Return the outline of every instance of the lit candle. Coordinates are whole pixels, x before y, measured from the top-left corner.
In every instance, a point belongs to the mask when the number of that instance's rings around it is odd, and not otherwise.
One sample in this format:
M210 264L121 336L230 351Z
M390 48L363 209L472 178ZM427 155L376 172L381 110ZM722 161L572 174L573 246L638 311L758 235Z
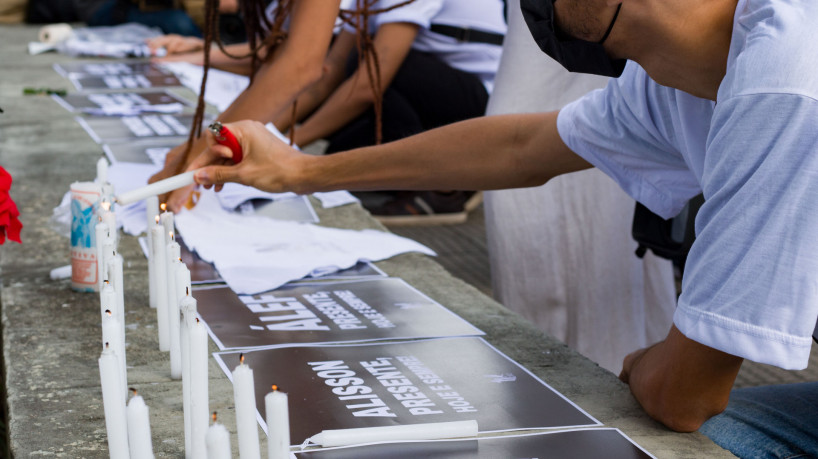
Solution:
M214 423L208 428L206 437L207 459L230 459L232 453L230 445L230 438L229 433L224 426L216 421L217 417L216 412L214 412L212 418Z
M151 256L155 261L156 298L157 312L157 323L159 342L159 347L161 351L170 351L170 335L168 323L169 319L168 306L167 281L166 268L166 248L164 227L161 225L156 225L151 231L154 243L153 244Z
M190 389L191 382L190 359L190 344L189 331L192 324L195 319L197 307L196 300L190 296L186 296L180 303L180 309L182 317L181 332L182 375L183 391L183 409L185 433L185 451L192 452L191 440L192 440L191 424Z
M126 411L128 436L130 455L130 459L154 459L151 434L150 430L149 409L142 397L138 395L136 389L130 389L133 395L128 403Z
M125 389L127 385L127 371L125 363L125 358L124 339L122 335L120 324L120 320L115 316L111 310L106 310L103 316L102 323L102 341L110 346L117 357L122 385L122 402L125 403L127 399L127 393Z
M182 375L181 354L180 323L180 314L176 282L176 272L177 266L180 262L180 245L173 240L173 233L170 233L170 241L167 245L166 250L166 269L168 305L168 322L170 342L170 355L171 379L181 379Z
M98 361L99 365L103 404L110 457L112 459L129 459L127 424L124 399L122 395L125 386L121 384L118 360L115 353L106 342L103 351Z
M160 218L160 223L164 226L165 234L167 234L174 231L174 217L172 212L167 211L166 203L162 203L160 206L161 213L159 214Z
M256 417L256 405L253 372L249 366L244 364L244 358L243 353L240 358L240 363L232 373L234 393L234 399L240 458L245 459L260 459L260 450Z
M191 380L190 393L192 448L194 458L204 457L206 453L206 434L208 427L209 412L208 365L208 339L204 324L197 318L189 329L190 347L190 368Z
M157 196L195 183L193 176L199 170L194 170L173 176L168 178L143 187L124 193L116 197L116 201L123 206L146 198L150 196Z
M288 399L287 394L279 391L276 385L272 385L272 391L265 396L265 402L266 418L268 433L268 459L290 459L290 438L288 408Z
M428 440L476 437L478 432L477 422L473 420L392 426L331 430L325 430L320 433L309 438L310 442L324 447L343 446L379 442L389 442L419 440Z
M106 269L106 265L104 264L103 245L108 237L109 229L107 224L102 221L102 216L97 217L99 221L95 226L96 261L97 263L97 278L100 290L101 291L102 286L105 276L104 270Z
M154 266L155 260L151 255L153 251L153 238L151 229L159 222L159 206L157 197L151 197L146 200L146 210L147 230L146 230L148 249L148 268L149 290L149 304L151 308L156 308L156 290L155 285L156 281L154 277Z

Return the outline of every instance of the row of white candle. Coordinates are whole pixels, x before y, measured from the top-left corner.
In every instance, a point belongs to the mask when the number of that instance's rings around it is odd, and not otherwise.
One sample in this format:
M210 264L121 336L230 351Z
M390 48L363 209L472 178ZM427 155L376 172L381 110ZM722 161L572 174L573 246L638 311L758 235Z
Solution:
M97 213L98 221L95 230L99 287L103 350L98 360L110 457L118 459L153 459L153 454L149 418L149 410L143 399L134 391L130 401L127 401L127 373L125 343L125 318L123 262L122 256L117 253L117 235L116 218L109 199L112 194L111 185L104 182L107 175L107 163L102 160L97 164L98 179L104 191Z
M181 262L179 245L173 238L173 215L169 212L159 212L156 198L148 198L146 215L154 221L149 227L149 278L151 306L157 308L160 349L170 353L172 379L182 378L186 457L230 457L229 435L223 425L215 423L209 427L207 334L203 324L196 316L196 300L191 296L190 272ZM134 396L128 404L127 416L122 413L126 396L127 374L125 368L124 294L121 271L122 257L116 253L116 235L115 216L108 206L102 205L97 229L100 278L104 278L100 292L101 310L103 314L103 339L105 347L99 361L111 457L153 457L151 442L132 440L151 436L146 407L141 396ZM238 389L252 382L252 372L247 365L241 364L236 369L239 375L250 375L235 388L240 457L259 457L254 389ZM266 398L268 409L268 425L280 427L269 429L270 458L289 458L289 433L286 394L274 390ZM130 411L145 413L137 418ZM144 417L144 422L135 420Z

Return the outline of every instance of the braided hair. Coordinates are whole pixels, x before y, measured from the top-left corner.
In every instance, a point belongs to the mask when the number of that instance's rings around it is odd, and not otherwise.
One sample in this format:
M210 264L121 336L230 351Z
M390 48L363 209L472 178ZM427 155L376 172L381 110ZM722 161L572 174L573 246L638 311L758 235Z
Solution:
M205 106L204 97L210 63L210 53L214 39L219 49L226 55L234 59L250 58L251 64L250 84L252 85L254 76L262 64L272 59L276 49L287 37L284 25L292 10L295 0L279 0L271 19L266 14L267 0L240 0L240 7L244 20L250 52L244 55L235 55L226 50L220 38L218 24L218 0L205 0L204 48L204 70L196 108L184 155L188 155L195 139L200 138L204 116ZM382 142L382 107L381 76L379 62L372 38L369 32L369 20L372 15L387 12L414 2L416 0L406 0L388 8L372 9L378 0L356 0L355 8L350 10L340 10L338 18L355 29L357 37L358 67L365 66L374 98L373 108L376 120L376 145ZM296 111L296 103L294 100L292 110L294 120ZM293 132L290 137L292 142L295 137ZM178 167L184 168L185 160Z

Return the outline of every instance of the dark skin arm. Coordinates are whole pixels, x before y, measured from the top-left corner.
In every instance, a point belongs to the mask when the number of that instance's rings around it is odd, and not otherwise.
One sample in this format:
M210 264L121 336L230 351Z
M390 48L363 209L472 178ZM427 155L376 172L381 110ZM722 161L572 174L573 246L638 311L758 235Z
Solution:
M631 391L639 403L651 417L677 432L691 432L696 430L709 418L720 413L726 408L730 391L744 359L711 348L686 337L673 325L666 339L650 347L633 352L625 358L620 379L630 385Z

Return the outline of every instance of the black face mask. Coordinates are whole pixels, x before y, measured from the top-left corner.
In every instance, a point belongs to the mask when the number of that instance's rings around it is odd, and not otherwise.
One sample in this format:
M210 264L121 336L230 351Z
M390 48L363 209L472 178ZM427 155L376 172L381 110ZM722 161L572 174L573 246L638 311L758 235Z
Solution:
M556 30L554 23L554 0L520 0L522 13L526 23L535 41L542 51L554 59L570 72L586 73L612 77L619 77L625 68L626 59L611 59L607 54L602 45L607 38L618 16L621 3L617 9L616 13L602 39L597 43L571 38Z

